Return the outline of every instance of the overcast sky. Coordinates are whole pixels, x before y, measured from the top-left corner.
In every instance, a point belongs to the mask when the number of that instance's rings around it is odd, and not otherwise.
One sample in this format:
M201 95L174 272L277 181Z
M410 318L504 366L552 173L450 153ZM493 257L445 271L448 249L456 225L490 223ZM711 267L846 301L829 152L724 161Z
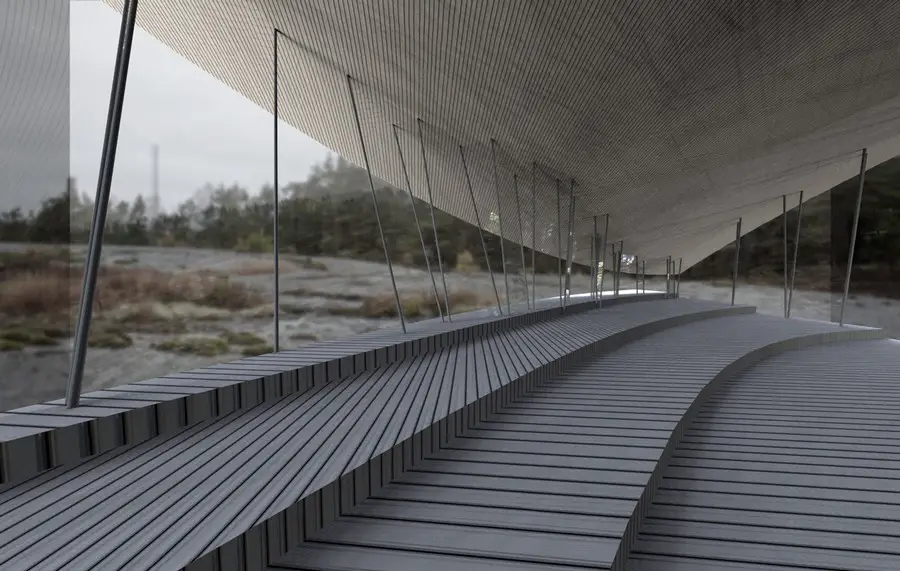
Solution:
M114 177L113 194L125 198L132 198L139 193L149 194L152 187L152 145L157 144L160 150L160 190L163 206L171 208L208 182L238 183L255 191L272 180L272 124L271 115L196 67L139 28L135 34ZM99 1L72 2L70 15L71 61L71 170L81 188L95 191L120 19L119 14ZM329 150L283 123L279 131L280 181L290 181L305 178L311 165L323 159Z
M135 33L113 183L113 196L130 199L140 194L149 195L152 188L152 145L160 146L160 190L163 207L172 208L207 183L237 183L254 191L272 180L272 122L269 114L202 71L138 28ZM64 188L65 94L64 75L64 11L43 0L0 0L6 5L0 26L5 85L0 86L2 153L0 180L0 211L18 206L28 210L36 207L41 200ZM70 3L69 168L80 189L95 194L121 15L99 1L89 0ZM329 150L284 123L280 131L280 181L305 179L311 165L323 159ZM57 120L49 124L55 107Z

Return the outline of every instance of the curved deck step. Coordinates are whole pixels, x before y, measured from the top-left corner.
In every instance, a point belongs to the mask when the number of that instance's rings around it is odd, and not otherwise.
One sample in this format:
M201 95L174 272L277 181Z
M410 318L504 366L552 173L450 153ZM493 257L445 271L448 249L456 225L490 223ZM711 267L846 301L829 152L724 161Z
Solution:
M97 455L141 443L158 436L172 435L186 427L318 386L432 351L477 339L501 330L507 331L597 308L596 302L578 300L564 309L549 300L539 300L535 310L497 316L483 310L455 316L453 322L430 320L412 325L408 333L393 329L382 329L344 339L330 340L308 344L298 349L248 358L83 394L79 408L67 409L62 399L28 406L0 414L0 490L28 479L46 470L71 466ZM659 293L602 300L604 307L663 298Z
M502 569L562 568L621 568L659 479L659 472L690 419L712 389L744 367L788 348L857 336L865 338L882 334L872 330L843 330L831 324L752 315L718 317L669 329L636 341L560 375L463 432L461 436L389 484L331 526L309 536L302 545L274 563L271 568L292 569L389 571L472 568L469 558L476 556Z
M660 488L645 520L627 567L629 571L667 571L718 569L750 571L806 569L810 568L849 571L894 571L900 568L900 405L900 341L880 340L805 349L781 355L758 365L728 383L702 408L664 470Z
M423 455L451 441L454 435L521 393L584 358L670 326L716 316L754 311L680 299L639 303L567 315L506 330L436 350L193 426L167 438L159 437L130 448L116 450L67 470L54 470L0 493L0 569L178 569L205 555L190 568L220 568L242 559L246 569L253 569L260 551L279 548L271 543L317 529L419 461Z

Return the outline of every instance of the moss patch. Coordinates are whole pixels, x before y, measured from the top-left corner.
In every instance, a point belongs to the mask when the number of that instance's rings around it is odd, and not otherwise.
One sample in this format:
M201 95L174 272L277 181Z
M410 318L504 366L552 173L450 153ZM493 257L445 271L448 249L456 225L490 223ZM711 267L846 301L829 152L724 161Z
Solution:
M133 339L127 334L120 331L108 330L110 331L99 331L92 333L89 338L88 346L97 348L120 349L127 348L133 345Z
M18 351L25 348L25 344L15 341L0 338L0 352Z
M265 345L266 343L265 339L251 332L235 332L227 331L221 334L221 338L227 343L231 345L250 346L256 346Z
M254 356L266 354L274 352L273 346L263 343L261 344L257 344L244 347L241 352L243 356Z
M60 336L60 330L51 328L45 329L41 328L19 327L14 327L8 329L0 330L0 340L5 341L13 345L30 346L55 346Z
M160 342L152 345L153 348L159 351L169 352L178 354L193 355L209 357L224 354L229 352L229 344L224 340L220 338L200 337L179 337Z

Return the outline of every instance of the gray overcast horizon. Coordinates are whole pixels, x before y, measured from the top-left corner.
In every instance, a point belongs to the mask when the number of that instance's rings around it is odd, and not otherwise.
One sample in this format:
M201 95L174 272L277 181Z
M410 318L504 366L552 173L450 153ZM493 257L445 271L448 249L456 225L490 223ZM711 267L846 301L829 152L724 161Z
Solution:
M238 184L253 192L272 182L272 122L271 115L203 71L137 27L134 39L112 188L113 198L130 200L141 194L148 197L152 191L152 146L159 146L159 185L162 207L171 210L207 183ZM100 1L69 2L69 120L69 170L81 191L93 198L96 188L121 15ZM279 181L287 182L305 179L312 165L324 159L331 151L283 122L279 130ZM45 168L20 161L18 168L31 170L18 180L32 180L27 184L9 184L10 190L0 193L0 211L20 206L25 211L38 207L41 200L57 192L27 187L47 186ZM29 9L28 0L11 0L11 17L29 25L21 38L22 44L39 45L33 30L47 27L47 17ZM30 57L53 57L53 53L35 55L32 50ZM50 185L57 187L55 172Z

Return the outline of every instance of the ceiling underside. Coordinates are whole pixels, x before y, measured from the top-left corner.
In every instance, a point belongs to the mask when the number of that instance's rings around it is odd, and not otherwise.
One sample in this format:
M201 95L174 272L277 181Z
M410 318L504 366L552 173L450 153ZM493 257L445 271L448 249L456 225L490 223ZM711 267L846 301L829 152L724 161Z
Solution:
M139 0L138 25L263 108L273 108L273 35L279 29L279 117L351 161L364 164L347 82L352 82L372 174L405 190L406 184L392 128L395 124L414 195L428 201L422 143L436 207L475 224L476 220L459 150L464 153L482 227L511 239L554 255L566 245L570 196L574 197L575 262L588 261L594 216L609 215L609 242L623 240L625 253L647 260L647 272L660 272L665 256L682 257L686 268L733 240L736 218L742 217L745 234L781 213L781 196L787 193L789 208L797 205L799 190L807 200L858 173L861 148L868 147L870 167L900 153L900 1L888 0L597 1L593 0ZM121 11L121 0L104 0Z

